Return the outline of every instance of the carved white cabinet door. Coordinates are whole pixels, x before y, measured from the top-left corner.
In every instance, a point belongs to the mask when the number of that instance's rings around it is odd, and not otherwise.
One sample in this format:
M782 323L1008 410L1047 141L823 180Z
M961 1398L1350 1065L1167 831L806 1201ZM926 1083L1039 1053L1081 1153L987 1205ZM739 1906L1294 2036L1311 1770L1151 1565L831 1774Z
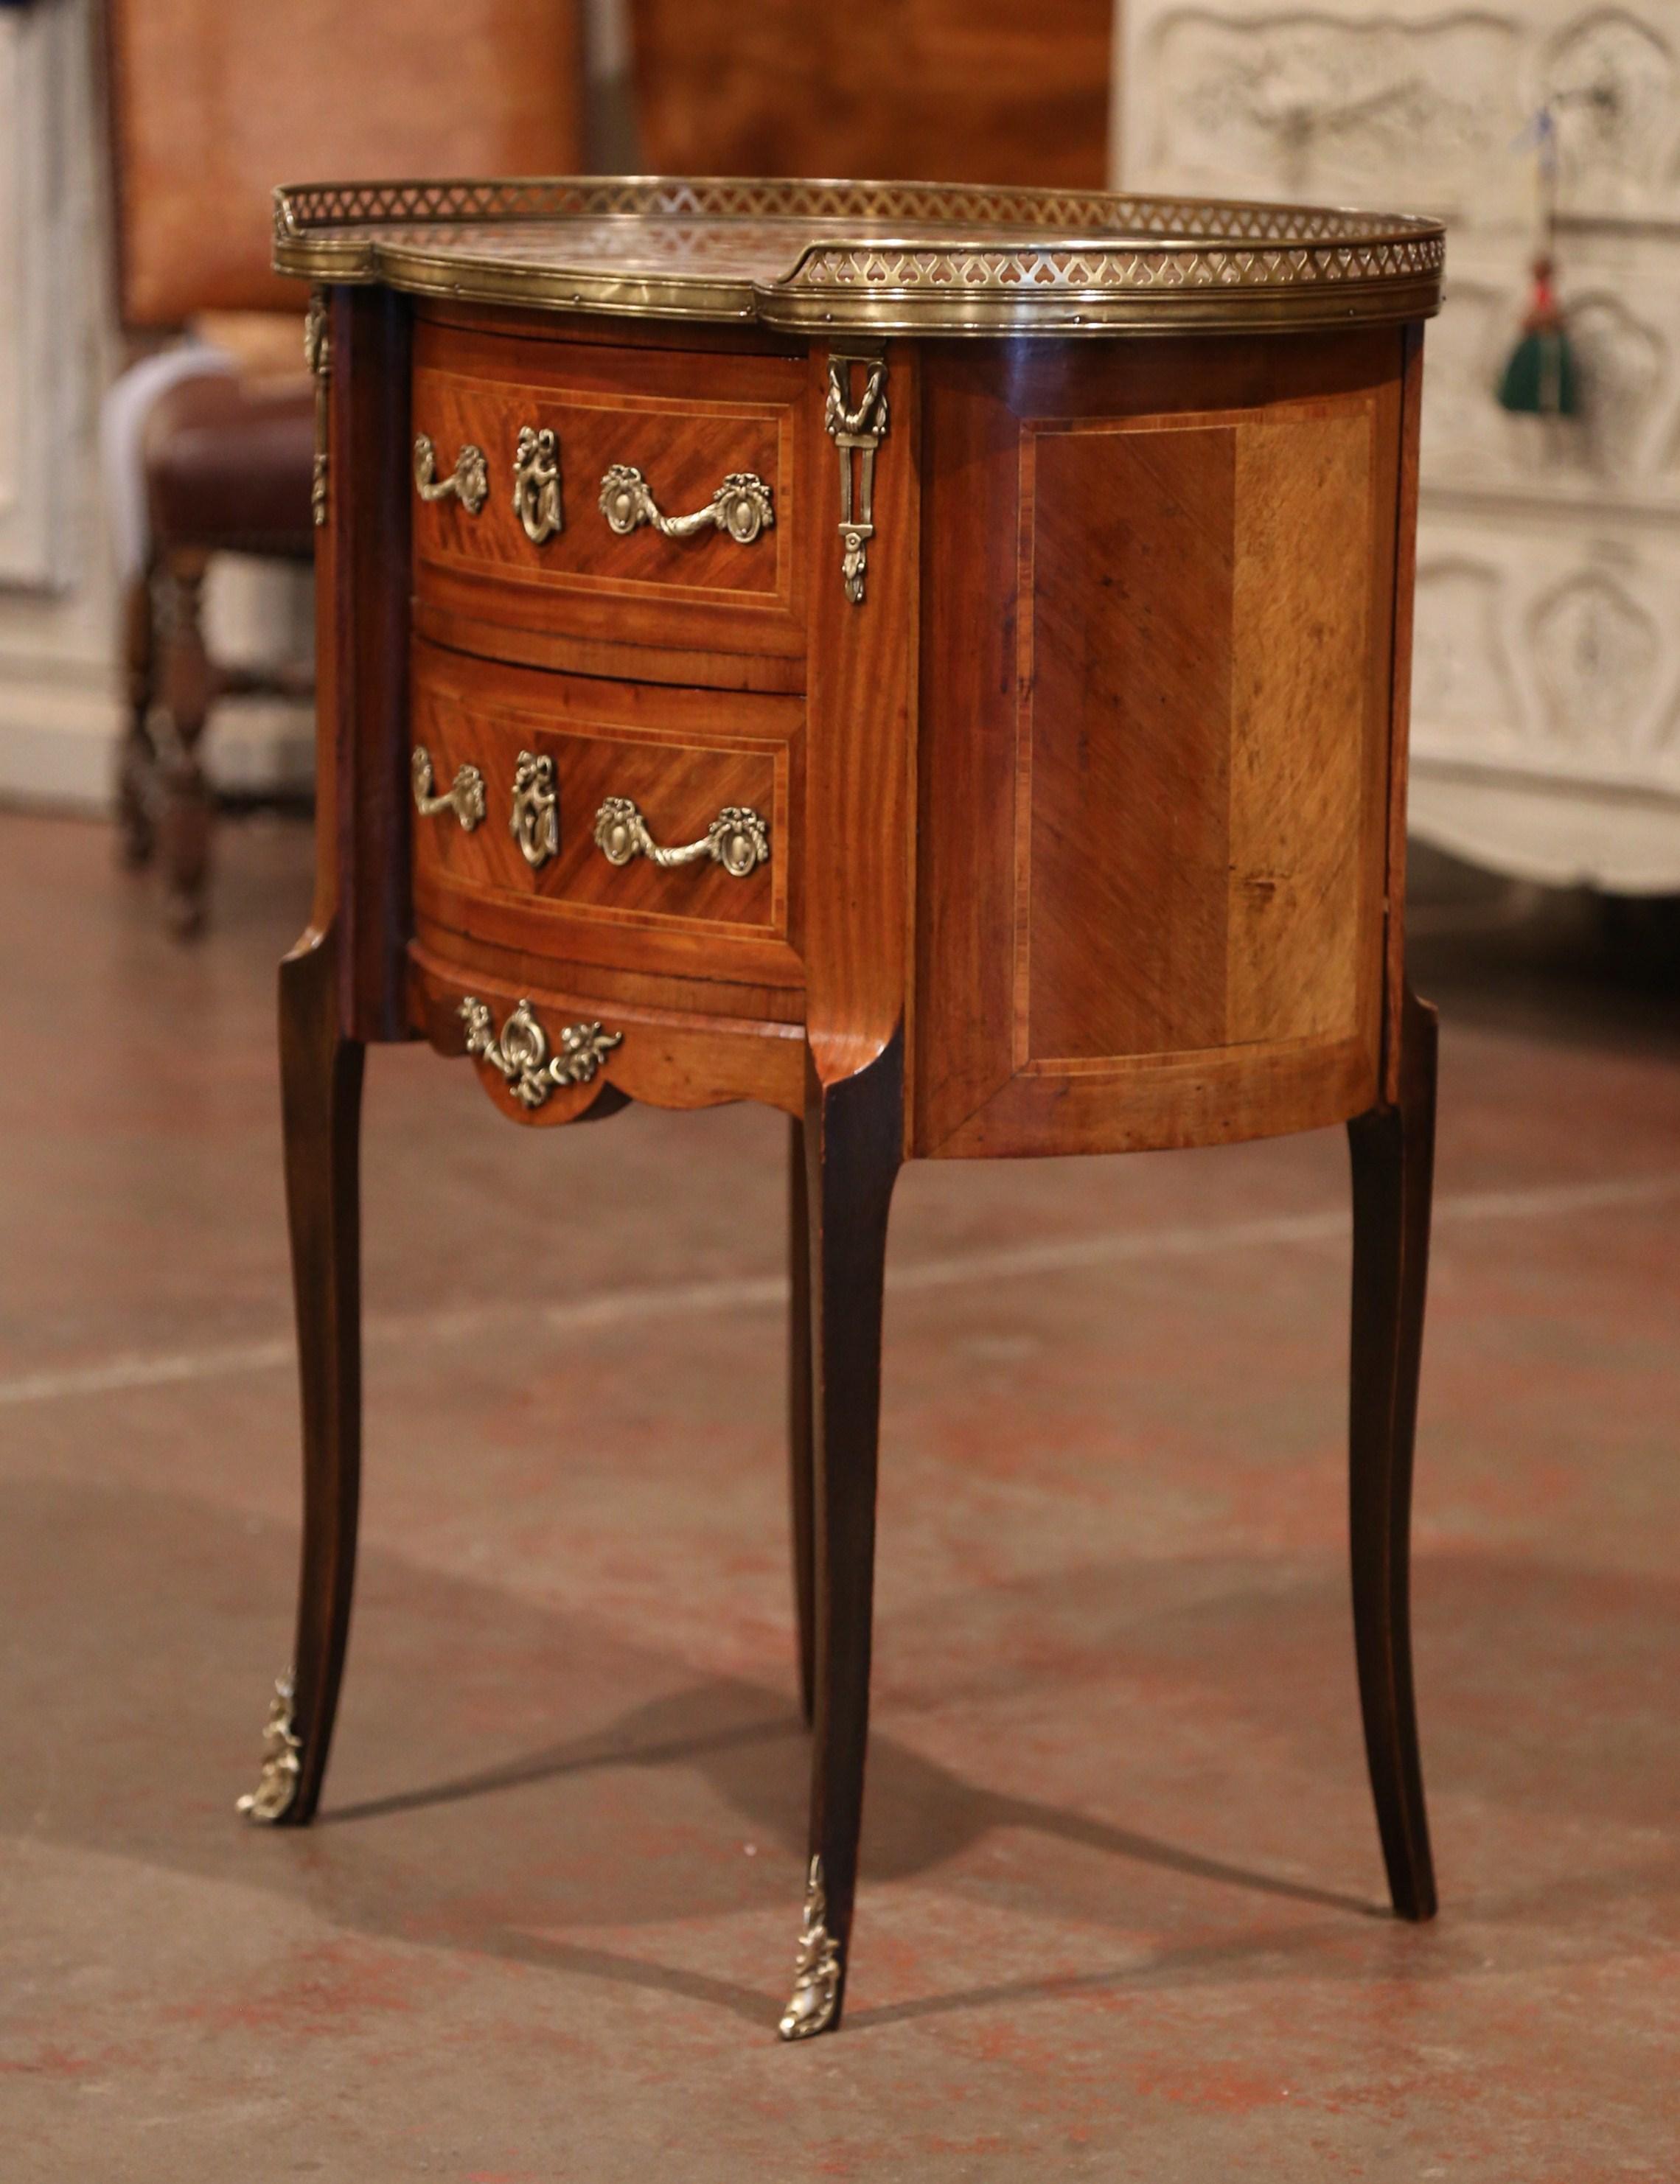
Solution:
M1125 187L1348 203L1412 203L1451 220L1446 306L1426 340L1413 730L1411 823L1425 837L1494 867L1535 878L1636 890L1680 889L1680 11L1673 0L1589 7L1577 0L1495 0L1488 8L1449 13L1425 0L1326 0L1309 14L1273 0L1125 0L1117 52L1114 135L1119 178ZM1533 156L1519 141L1543 101L1552 103L1560 139L1559 280L1586 393L1582 418L1556 421L1507 415L1493 391L1522 318L1537 228Z

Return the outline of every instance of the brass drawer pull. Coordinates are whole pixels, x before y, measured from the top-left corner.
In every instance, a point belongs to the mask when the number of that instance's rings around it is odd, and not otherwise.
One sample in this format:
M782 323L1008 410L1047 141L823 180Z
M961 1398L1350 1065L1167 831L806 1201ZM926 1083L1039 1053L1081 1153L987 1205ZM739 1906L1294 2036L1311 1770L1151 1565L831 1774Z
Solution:
M775 523L769 487L754 473L729 473L704 507L686 516L669 517L660 512L641 471L633 466L614 464L603 476L599 505L611 531L626 536L642 525L650 525L668 538L687 538L710 527L727 532L738 543L749 544Z
M661 867L679 866L709 858L737 878L745 878L771 855L767 825L759 814L747 807L723 806L702 838L678 848L663 848L654 843L638 806L630 798L608 797L596 813L594 838L611 864L622 866L641 855Z
M509 827L527 865L538 869L559 850L558 821L554 765L552 757L522 749L517 756Z
M456 496L468 515L476 516L485 504L488 490L488 468L483 451L474 443L466 443L459 449L453 473L441 478L436 476L434 444L429 436L422 433L415 439L413 458L415 484L422 501L438 502Z
M556 433L553 429L526 426L520 428L514 465L513 506L528 540L539 545L564 529Z
M416 745L412 752L411 773L414 800L418 814L427 817L453 811L463 831L470 833L486 817L485 788L482 774L476 766L466 763L458 768L449 789L443 794L433 794L433 772L429 750L423 745Z
M592 1083L609 1052L622 1042L623 1034L605 1033L599 1020L567 1025L559 1034L558 1051L550 1056L548 1037L523 998L506 1020L498 1040L489 1006L468 995L460 1001L459 1012L466 1027L465 1045L466 1055L486 1061L503 1075L514 1095L527 1110L540 1107L557 1087Z

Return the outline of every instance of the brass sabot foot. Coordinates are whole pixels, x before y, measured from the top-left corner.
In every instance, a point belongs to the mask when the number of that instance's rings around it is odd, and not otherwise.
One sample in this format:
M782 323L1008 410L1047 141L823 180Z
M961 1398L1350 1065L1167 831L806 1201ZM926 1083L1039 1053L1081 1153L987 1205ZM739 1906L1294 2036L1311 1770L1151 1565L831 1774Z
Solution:
M282 1819L290 1810L298 1793L300 1769L300 1742L293 1733L293 1683L289 1674L277 1680L264 1734L264 1755L258 1787L238 1799L237 1810L254 1824L272 1825Z
M779 2024L779 2036L785 2041L802 2040L820 2034L830 2026L837 2014L841 1972L840 1948L826 1928L826 1902L820 1857L813 1857L810 1865L803 1920L798 1948L794 1992Z

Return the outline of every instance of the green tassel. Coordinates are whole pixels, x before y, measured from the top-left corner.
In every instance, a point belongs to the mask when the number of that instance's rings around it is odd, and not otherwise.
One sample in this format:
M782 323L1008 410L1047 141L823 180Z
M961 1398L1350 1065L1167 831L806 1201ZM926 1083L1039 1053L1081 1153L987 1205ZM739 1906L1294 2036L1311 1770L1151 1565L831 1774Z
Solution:
M1498 390L1498 399L1505 410L1515 413L1573 417L1579 413L1578 378L1571 346L1560 324L1526 331L1510 357Z
M1579 411L1578 376L1552 283L1553 266L1549 254L1535 260L1532 298L1522 335L1508 361L1498 390L1498 399L1506 410L1521 414L1574 417Z

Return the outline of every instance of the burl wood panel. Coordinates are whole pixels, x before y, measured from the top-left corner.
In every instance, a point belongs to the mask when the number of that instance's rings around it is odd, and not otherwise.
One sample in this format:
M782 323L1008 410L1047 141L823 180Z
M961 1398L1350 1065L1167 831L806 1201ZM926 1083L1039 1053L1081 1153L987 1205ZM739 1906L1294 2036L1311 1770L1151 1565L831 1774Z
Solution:
M1053 11L1024 9L1013 0L900 0L893 6L828 9L795 0L762 0L745 8L731 0L633 0L640 134L648 172L695 174L847 176L1102 187L1106 176L1112 7L1108 0L1060 0Z
M421 601L493 622L613 641L716 649L727 644L788 656L802 651L803 603L796 581L801 516L797 402L805 387L804 365L785 358L522 342L421 321L416 328L413 425L433 440L438 471L449 472L463 444L478 445L488 460L490 495L476 516L454 499L415 504L416 588ZM705 507L728 474L754 472L770 488L773 522L747 544L710 526L689 538L669 538L650 524L617 534L598 506L603 477L614 464L639 468L662 515L682 517ZM515 452L522 426L557 433L564 528L539 544L527 538L513 504Z
M301 309L299 286L271 270L271 190L288 179L575 173L581 152L579 12L573 0L288 0L284 8L226 4L226 0L113 0L108 13L123 317L131 327L176 326L200 309Z
M1102 353L1036 349L1000 367L949 349L929 352L918 895L916 1150L968 1154L1094 1150L1241 1137L1342 1119L1376 1098L1383 979L1401 342L1387 333L1322 342L1163 343ZM945 582L935 539L970 541L966 585Z

